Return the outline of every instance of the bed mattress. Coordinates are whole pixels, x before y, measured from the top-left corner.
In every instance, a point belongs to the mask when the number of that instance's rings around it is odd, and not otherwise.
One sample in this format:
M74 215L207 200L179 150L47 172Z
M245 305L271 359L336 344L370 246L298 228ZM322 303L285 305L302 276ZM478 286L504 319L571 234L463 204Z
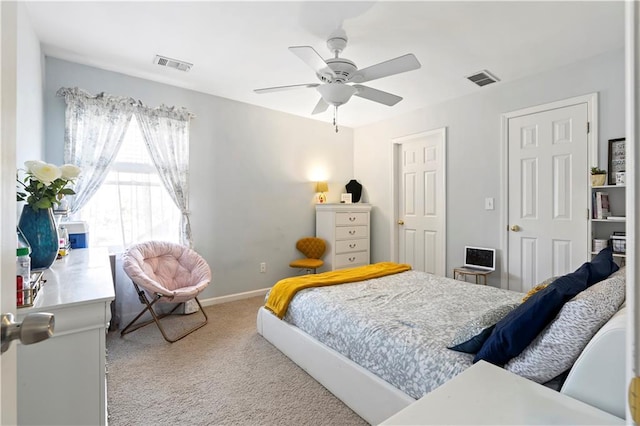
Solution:
M412 397L418 399L466 369L472 364L473 355L458 352L447 349L459 327L488 310L501 305L520 302L523 295L516 292L468 283L417 271L408 271L402 273L362 282L307 289L300 292L292 300L284 319Z

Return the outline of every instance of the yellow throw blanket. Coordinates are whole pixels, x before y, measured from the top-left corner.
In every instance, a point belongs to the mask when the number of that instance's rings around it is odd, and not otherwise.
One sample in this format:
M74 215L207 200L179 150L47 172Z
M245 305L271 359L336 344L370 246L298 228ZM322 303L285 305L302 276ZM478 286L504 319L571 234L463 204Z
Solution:
M287 311L290 302L298 291L308 288L325 286L362 281L394 274L410 270L411 266L407 264L400 264L392 262L382 262L378 263L354 268L331 271L323 273L307 275L282 279L273 286L270 292L265 307L273 312L278 318L282 319Z

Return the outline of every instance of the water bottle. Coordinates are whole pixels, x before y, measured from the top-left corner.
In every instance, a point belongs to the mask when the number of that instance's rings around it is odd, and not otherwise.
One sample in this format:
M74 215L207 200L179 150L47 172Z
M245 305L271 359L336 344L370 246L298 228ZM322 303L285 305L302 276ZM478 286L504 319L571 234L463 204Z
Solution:
M26 239L19 228L17 228L17 259L16 264L17 286L17 305L20 306L32 303L30 290L31 286L30 280L31 264L30 254L31 249Z
M65 226L61 226L59 230L59 245L58 258L62 258L68 254L69 242L69 235L67 230Z

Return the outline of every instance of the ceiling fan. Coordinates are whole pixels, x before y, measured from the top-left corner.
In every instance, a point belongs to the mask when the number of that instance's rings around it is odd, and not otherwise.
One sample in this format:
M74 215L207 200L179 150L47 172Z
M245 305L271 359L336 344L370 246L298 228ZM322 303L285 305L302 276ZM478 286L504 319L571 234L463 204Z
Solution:
M344 31L333 32L326 42L330 51L334 53L334 57L324 60L312 46L293 46L288 49L313 69L321 83L315 83L301 84L257 89L253 91L259 94L287 90L305 88L316 88L321 97L313 110L312 114L323 113L331 104L334 108L334 123L337 133L337 108L348 102L353 95L389 106L393 106L403 99L402 97L366 86L358 84L420 68L421 64L413 54L408 54L358 70L354 62L338 55L346 48L348 39Z

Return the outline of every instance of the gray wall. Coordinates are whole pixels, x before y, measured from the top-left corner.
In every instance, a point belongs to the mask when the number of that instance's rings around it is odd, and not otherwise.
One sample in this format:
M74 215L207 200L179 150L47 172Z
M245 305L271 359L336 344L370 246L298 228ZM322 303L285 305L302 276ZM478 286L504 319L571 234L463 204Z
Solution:
M24 169L24 162L28 160L43 159L44 144L43 113L43 84L44 58L41 51L40 44L23 3L17 3L17 20L16 95L16 139L15 143L16 155L16 169ZM24 202L18 202L16 206L16 224L19 219ZM24 176L21 172L20 177Z
M45 111L46 161L62 162L64 103L54 92L61 86L79 86L94 93L102 91L137 98L150 105L168 104L187 107L198 116L192 123L191 150L191 206L196 249L205 256L214 269L215 283L203 297L213 297L268 287L280 278L291 274L287 264L296 254L293 244L298 236L314 233L312 173L319 168L325 170L330 180L329 202L337 202L344 183L355 177L365 186L364 200L373 204L372 221L372 262L393 258L390 251L392 220L390 141L394 138L447 126L447 197L447 274L462 261L462 246L472 244L500 248L501 166L500 114L531 106L595 92L599 93L599 118L600 166L606 168L607 139L624 136L624 57L620 50L529 78L482 88L475 94L354 130L343 128L336 136L330 125L221 98L46 57ZM484 197L495 197L495 211L484 211ZM258 273L258 263L268 262L267 274ZM489 283L499 285L498 274L493 274Z
M16 160L17 168L22 168L25 161L43 158L43 92L43 58L40 47L40 43L34 31L23 3L18 3L17 66L17 99Z
M500 248L500 213L502 208L501 189L501 138L500 115L510 111L595 92L599 93L599 165L606 169L608 139L624 136L625 129L624 76L624 51L619 50L532 77L508 83L499 83L478 89L476 94L457 99L386 121L359 128L354 131L354 163L355 177L367 188L368 200L374 207L372 213L372 261L392 260L391 245L393 222L393 204L391 191L392 167L390 156L392 139L441 127L447 127L447 275L451 277L453 268L462 264L462 254L464 245L475 245ZM484 210L484 197L494 197L495 211ZM499 274L491 274L490 283L499 287Z
M44 98L45 114L46 160L59 165L63 160L65 100L54 95L60 87L80 87L92 93L105 92L139 99L149 106L165 105L184 106L197 116L191 123L190 156L190 206L195 249L209 262L214 274L213 282L202 295L203 299L271 287L277 280L295 273L287 264L296 256L295 243L298 237L315 234L314 191L314 174L319 170L326 175L330 186L328 202L338 202L341 189L353 176L353 130L343 127L337 135L330 124L307 119L217 97L52 58L46 57ZM267 273L259 273L259 262L267 262Z

